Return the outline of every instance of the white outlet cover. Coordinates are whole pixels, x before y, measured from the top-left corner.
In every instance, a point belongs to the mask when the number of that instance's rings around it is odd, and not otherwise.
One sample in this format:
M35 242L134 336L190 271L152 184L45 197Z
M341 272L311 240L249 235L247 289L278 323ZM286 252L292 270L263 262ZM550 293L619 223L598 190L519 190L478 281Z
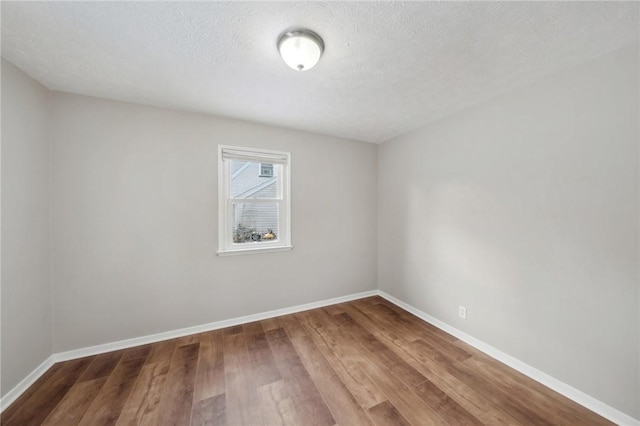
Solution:
M467 315L467 312L466 307L462 306L459 306L459 317L463 319L466 319Z

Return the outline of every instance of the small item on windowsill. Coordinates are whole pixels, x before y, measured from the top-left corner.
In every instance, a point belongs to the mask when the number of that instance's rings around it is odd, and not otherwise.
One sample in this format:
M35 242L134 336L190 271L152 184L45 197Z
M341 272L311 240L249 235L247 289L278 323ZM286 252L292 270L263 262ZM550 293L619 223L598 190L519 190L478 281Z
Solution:
M276 236L272 229L268 229L268 232L263 235L262 238L264 240L273 240L277 237Z

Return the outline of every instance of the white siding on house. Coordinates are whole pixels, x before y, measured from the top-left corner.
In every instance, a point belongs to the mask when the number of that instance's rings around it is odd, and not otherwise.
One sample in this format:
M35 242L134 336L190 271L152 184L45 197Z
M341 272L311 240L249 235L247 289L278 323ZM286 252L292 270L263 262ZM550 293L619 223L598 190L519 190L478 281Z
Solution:
M269 230L273 231L276 236L279 235L278 228L278 207L277 203L269 204L260 203L262 204L240 202L235 204L234 215L234 232L239 229L248 229L263 235L269 232ZM236 242L244 242L242 241L233 241Z
M274 199L278 197L278 179L280 175L280 166L274 164L272 177L266 177L260 176L260 163L240 160L230 160L231 174L231 184L230 193L232 198L241 200L248 199ZM252 241L250 235L254 234L254 240L257 238L255 234L263 236L271 231L279 236L278 223L278 203L269 204L240 201L234 204L234 217L233 232L235 236L234 242L239 243ZM246 235L243 237L237 237L239 231Z
M280 166L275 165L273 169L273 177L260 177L260 163L247 161L235 160L230 160L231 172L231 190L230 194L232 198L275 198L277 195L277 185L269 185L271 188L263 187L270 182L275 183L280 175Z

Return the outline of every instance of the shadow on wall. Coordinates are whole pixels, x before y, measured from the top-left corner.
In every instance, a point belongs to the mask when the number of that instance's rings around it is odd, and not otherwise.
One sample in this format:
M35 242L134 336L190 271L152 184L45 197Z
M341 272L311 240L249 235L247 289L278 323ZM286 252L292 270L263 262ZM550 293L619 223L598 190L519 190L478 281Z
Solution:
M433 316L473 334L490 344L510 347L514 356L527 360L534 358L549 372L562 378L563 368L554 363L560 358L565 363L590 357L594 349L604 350L596 335L579 335L576 330L584 329L586 316L599 311L600 300L589 291L581 292L578 282L607 284L604 277L626 268L613 262L603 265L603 260L616 261L616 256L602 257L597 248L583 244L585 229L572 225L569 217L575 210L575 205L565 207L562 203L539 203L538 197L550 197L538 188L515 188L518 183L506 182L492 191L486 190L489 186L458 178L447 181L431 181L427 190L411 185L407 194L406 219L399 224L398 235L402 266L398 272L399 295L420 303L415 304ZM587 310L582 315L567 315L566 306L576 303ZM470 321L461 322L457 315L457 305L468 306ZM506 194L518 193L538 195L518 198L501 195L502 190ZM524 340L537 343L534 352ZM589 270L583 265L597 265ZM554 205L553 209L540 206ZM620 277L622 283L629 278Z

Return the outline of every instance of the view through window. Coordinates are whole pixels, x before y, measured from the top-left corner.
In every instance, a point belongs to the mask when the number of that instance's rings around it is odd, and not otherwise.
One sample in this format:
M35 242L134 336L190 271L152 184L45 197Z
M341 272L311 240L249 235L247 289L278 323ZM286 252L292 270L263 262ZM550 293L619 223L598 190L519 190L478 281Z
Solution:
M254 250L264 250L290 248L290 222L289 177L290 153L225 146L219 146L219 229L220 235L219 254L245 253Z

